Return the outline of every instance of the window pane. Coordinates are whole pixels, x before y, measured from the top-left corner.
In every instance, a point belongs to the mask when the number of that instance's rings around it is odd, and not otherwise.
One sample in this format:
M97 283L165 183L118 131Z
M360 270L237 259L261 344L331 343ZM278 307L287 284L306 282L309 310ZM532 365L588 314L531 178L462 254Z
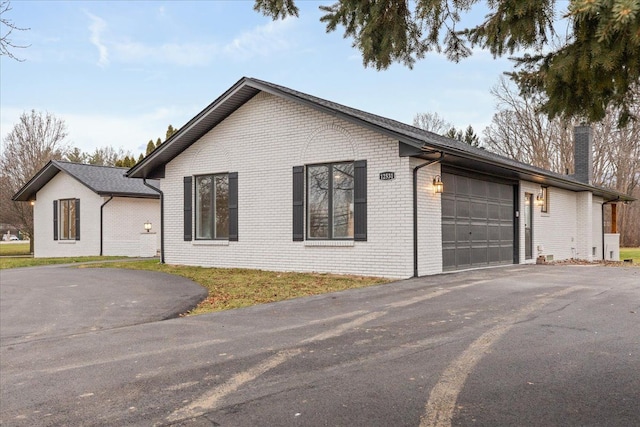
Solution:
M68 238L71 239L75 239L76 235L76 221L75 204L75 200L67 200L68 207L69 213L69 234Z
M333 166L333 238L344 238L353 237L353 222L354 214L353 207L354 167L353 163L347 164L339 164Z
M69 239L69 200L60 200L60 212L61 224L60 235L63 240Z
M212 239L212 193L211 176L202 176L200 177L196 177L196 238L201 239Z
M216 223L216 238L228 238L229 230L228 192L229 184L228 175L223 175L215 176L215 209L216 215L215 219Z
M329 238L328 230L329 194L329 166L312 166L308 168L308 233L310 238Z

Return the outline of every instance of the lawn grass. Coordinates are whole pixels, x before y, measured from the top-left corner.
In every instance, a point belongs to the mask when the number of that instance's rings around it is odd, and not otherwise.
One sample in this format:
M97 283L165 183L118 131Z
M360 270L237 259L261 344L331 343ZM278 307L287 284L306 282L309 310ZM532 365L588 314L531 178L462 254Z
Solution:
M188 314L193 315L250 306L258 304L280 301L298 297L322 294L337 291L374 285L389 282L389 279L370 277L305 273L279 272L232 268L210 268L161 264L156 260L145 260L129 262L115 262L93 265L79 266L79 268L98 267L126 268L157 271L173 274L187 278L205 287L208 291L208 297Z
M621 248L620 251L620 260L631 259L633 260L633 264L636 265L640 265L640 248Z
M12 256L29 255L30 251L29 242L23 242L19 243L6 243L0 244L0 256Z
M116 256L94 256L88 257L75 257L53 258L38 258L6 257L0 258L0 270L4 269L36 266L58 264L69 264L96 261L101 261L117 259L121 259L124 257Z

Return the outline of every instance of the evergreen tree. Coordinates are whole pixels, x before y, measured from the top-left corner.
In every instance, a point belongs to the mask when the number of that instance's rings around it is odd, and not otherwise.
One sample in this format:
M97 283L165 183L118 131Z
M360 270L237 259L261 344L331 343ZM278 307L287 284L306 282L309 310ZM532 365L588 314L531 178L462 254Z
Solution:
M138 158L138 162L141 162L144 158L144 156L141 152Z
M85 162L87 157L86 153L82 152L78 147L74 147L66 156L66 160L71 162L78 163L83 163Z
M632 105L638 102L631 93L640 80L640 2L636 0L571 0L564 2L553 0L496 0L484 2L477 0L376 0L337 0L333 4L319 6L324 15L319 19L326 24L327 33L343 27L345 37L353 38L353 46L361 52L364 65L374 67L379 70L386 69L395 61L411 67L431 51L442 52L455 63L471 55L473 46L489 50L494 57L508 56L527 51L521 58L513 58L515 67L510 76L519 84L521 91L546 94L541 109L550 116L583 117L595 122L604 118L607 106L617 107L621 112L618 124L622 125L630 119ZM255 0L254 9L276 20L299 15L294 0ZM473 17L473 5L484 4L488 9L483 20L466 28L457 27L466 15ZM566 30L566 40L559 40L557 35ZM566 11L558 10L568 4Z
M165 140L168 140L171 136L177 132L177 129L173 128L174 127L170 124L167 129L166 134Z
M462 142L474 147L480 147L480 140L478 136L473 129L470 124L465 131L460 130L453 127L448 130L444 135L449 138L455 139Z
M153 140L149 140L149 141L147 144L146 151L146 155L149 155L155 148L156 147L154 143L153 144Z
M160 146L162 143L162 142L161 138L158 138L155 145L156 148Z
M480 140L478 136L473 129L471 125L469 125L465 131L464 134L460 140L474 147L479 147L480 145Z

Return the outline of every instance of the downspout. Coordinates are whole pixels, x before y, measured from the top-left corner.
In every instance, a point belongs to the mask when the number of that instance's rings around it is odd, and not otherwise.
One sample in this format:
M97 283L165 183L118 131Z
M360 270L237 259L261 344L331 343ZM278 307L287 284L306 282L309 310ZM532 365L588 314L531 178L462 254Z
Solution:
M619 201L620 197L619 196L614 199L609 200L602 203L601 208L601 221L602 243L602 259L604 262L605 258L605 239L604 218L604 206L609 203Z
M146 182L146 178L143 178L143 184L147 187L159 193L160 197L161 211L161 223L160 227L161 227L160 231L161 249L160 248L161 256L161 264L165 264L164 237L165 230L164 223L164 194L160 189L155 187L151 185Z
M424 163L413 168L413 243L414 273L414 277L418 277L418 227L417 223L418 217L417 184L418 178L418 170L426 166L438 163L443 160L444 156L444 152L440 152L440 157L434 160L430 160ZM432 152L427 153L436 153L437 151Z
M103 209L106 204L110 202L113 198L113 196L109 196L111 197L108 199L101 205L100 210L100 251L99 255L103 257Z

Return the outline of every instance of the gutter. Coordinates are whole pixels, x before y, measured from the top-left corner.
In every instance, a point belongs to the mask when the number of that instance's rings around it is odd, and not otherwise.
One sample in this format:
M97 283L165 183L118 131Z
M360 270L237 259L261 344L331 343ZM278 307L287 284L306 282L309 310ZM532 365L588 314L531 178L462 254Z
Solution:
M105 201L100 207L100 251L99 255L103 257L103 210L104 206L112 200L114 196L112 195L111 194L110 198Z
M426 154L432 154L439 153L440 155L438 159L428 161L413 168L413 243L414 273L413 277L418 277L418 227L417 223L418 217L417 185L417 180L418 170L426 166L438 163L442 161L445 155L442 151L427 151Z
M601 222L602 244L602 260L605 261L605 239L604 218L604 206L609 203L616 202L622 200L619 196L614 199L609 200L605 201L601 204Z
M153 186L147 183L146 178L143 178L143 184L147 187L155 191L160 194L161 214L160 236L161 244L161 250L160 248L161 256L161 264L165 263L164 238L165 229L164 224L164 194L160 189Z

